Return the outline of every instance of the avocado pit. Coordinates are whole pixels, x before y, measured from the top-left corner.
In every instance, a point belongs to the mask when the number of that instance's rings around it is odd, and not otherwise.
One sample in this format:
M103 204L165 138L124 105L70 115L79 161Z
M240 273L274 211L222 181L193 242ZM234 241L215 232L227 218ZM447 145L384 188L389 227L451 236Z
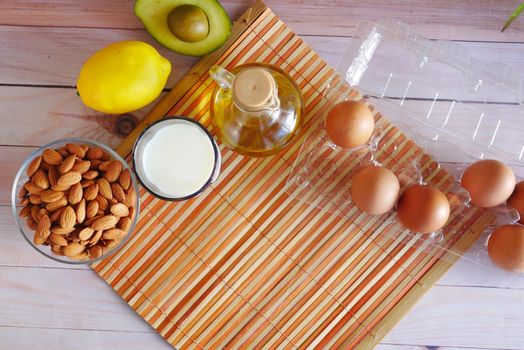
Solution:
M200 8L198 6L185 4L187 5L182 5L175 8L170 12L167 18L167 23L170 30L174 36L183 41L191 43L197 42L205 39L209 33L209 22L206 13Z

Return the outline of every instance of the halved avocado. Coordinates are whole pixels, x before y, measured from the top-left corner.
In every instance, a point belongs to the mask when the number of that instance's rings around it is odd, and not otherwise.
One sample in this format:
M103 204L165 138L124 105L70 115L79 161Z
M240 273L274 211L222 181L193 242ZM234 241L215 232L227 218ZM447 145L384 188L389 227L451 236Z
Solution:
M152 37L161 44L169 49L184 55L197 56L205 55L219 48L229 37L231 30L231 21L226 11L218 1L214 0L137 0L135 6L135 13L141 20Z

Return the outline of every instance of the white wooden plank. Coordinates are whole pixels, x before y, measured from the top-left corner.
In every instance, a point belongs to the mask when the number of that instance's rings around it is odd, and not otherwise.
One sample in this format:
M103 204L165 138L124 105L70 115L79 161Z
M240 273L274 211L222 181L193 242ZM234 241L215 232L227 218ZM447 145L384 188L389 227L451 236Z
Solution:
M171 87L196 62L197 58L179 55L164 48L153 40L144 30L129 30L86 28L71 28L4 26L0 26L0 84L24 84L76 86L76 82L83 63L98 50L111 43L124 40L137 40L147 42L155 47L161 54L172 62L172 72L166 86Z
M362 20L377 20L385 18L395 18L411 24L418 31L432 38L443 38L500 41L522 41L523 21L516 21L506 33L500 33L500 29L506 19L519 2L508 0L503 0L494 2L489 0L461 2L450 0L435 1L427 0L409 0L395 1L373 0L350 2L346 0L317 1L309 0L291 0L287 1L265 0L267 5L299 34L350 35L357 24ZM15 0L3 0L0 9L0 24L39 26L120 28L142 28L142 25L133 12L133 1L106 0L64 0L54 1L52 6L37 0L27 0L21 3ZM253 1L222 0L221 1L234 21Z
M0 246L0 266L38 267L68 268L81 269L91 269L86 265L75 265L73 266L56 262L44 256L32 248L29 244L22 236L14 219L10 206L0 206L0 242L3 242Z
M154 46L167 58L172 62L173 71L167 84L170 88L196 62L197 58L178 55L164 48L158 44L143 30L128 30L85 28L72 28L4 26L0 26L0 84L25 84L74 86L83 62L98 49L112 42L123 40L139 40L147 42ZM495 61L521 68L524 64L524 44L483 42L460 42L474 57L482 61L489 62ZM345 49L349 39L344 37L310 35L302 38L332 66L336 66Z
M62 88L10 87L0 85L0 120L3 126L10 126L0 128L0 145L9 145L39 146L54 140L67 137L80 137L100 141L112 147L117 147L125 137L116 133L119 116L108 116L87 108L76 94L74 89ZM162 93L158 99L142 109L132 113L138 124L148 112L166 93Z
M72 329L126 331L151 331L150 326L112 291L110 287L91 270L77 270L38 268L0 267L0 325L7 326Z
M0 205L10 205L11 201L11 190L15 176L24 159L37 148L33 147L10 147L2 146L0 149L0 163L1 167L0 176Z
M96 279L93 271L20 268L0 268L0 282L2 286L11 286L0 291L1 324L20 327L55 328L123 331L143 331L145 323L113 293L110 293L109 288L102 280ZM424 344L454 347L465 347L519 349L519 344L524 344L524 295L521 290L486 288L435 286L420 303L395 329L385 340L386 343L416 345Z
M52 329L34 328L0 327L0 338L2 341L1 349L24 350L45 350L68 349L97 350L104 350L108 349L115 350L168 350L173 349L160 335L147 329L147 324L142 332L123 332L92 330Z
M433 345L425 345L427 346L419 345L414 346L402 344L389 344L381 343L373 350L502 350L504 349L499 349L480 347L452 347Z
M427 348L423 346L416 346L402 345L382 344L382 343L375 347L375 350L427 350ZM442 349L448 350L447 348L439 348Z
M524 342L524 293L520 290L489 288L476 288L441 286L436 286L430 290L411 312L407 314L395 328L383 341L386 343L416 345L425 344L439 346L477 348L510 349L522 349Z

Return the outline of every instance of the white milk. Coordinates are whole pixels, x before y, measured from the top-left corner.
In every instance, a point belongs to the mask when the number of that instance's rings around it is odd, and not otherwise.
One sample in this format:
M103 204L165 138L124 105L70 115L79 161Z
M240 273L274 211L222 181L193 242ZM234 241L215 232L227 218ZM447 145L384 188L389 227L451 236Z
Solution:
M187 121L180 120L175 123L167 125L156 131L150 140L144 146L142 161L144 173L149 181L165 196L181 198L193 194L202 188L210 178L214 168L215 158L213 146L208 136L199 126Z

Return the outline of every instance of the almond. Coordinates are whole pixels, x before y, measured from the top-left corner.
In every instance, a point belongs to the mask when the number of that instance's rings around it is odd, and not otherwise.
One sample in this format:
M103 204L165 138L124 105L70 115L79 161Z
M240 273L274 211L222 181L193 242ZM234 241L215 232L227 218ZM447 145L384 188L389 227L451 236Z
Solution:
M103 161L96 159L98 160L91 160L90 169L95 170L97 170L99 166L102 162Z
M81 182L82 188L86 188L92 185L93 184L95 184L95 181L93 180L82 180Z
M97 196L99 191L99 185L95 183L85 189L84 194L84 198L88 201L94 200Z
M40 168L46 171L48 171L50 167L54 166L47 163L42 159L42 161L40 165Z
M67 240L65 239L63 235L59 235L54 233L51 233L48 238L49 243L53 245L60 246L67 246L68 244Z
M119 219L115 216L111 215L107 215L102 217L101 217L96 220L91 224L91 228L95 230L107 230L113 228L116 224L118 220Z
M83 175L84 178L89 180L97 178L99 174L97 170L90 170L86 172Z
M80 240L84 241L88 240L92 237L95 232L96 231L89 227L85 227L79 232L78 237Z
M42 156L38 156L32 160L28 167L26 171L28 177L31 177L40 167L42 159Z
M40 196L35 194L31 194L29 197L29 199L30 203L35 205L39 205L43 203Z
M132 206L134 207L129 207L129 212L130 212L128 217L132 220L134 220L136 212L136 207Z
M27 196L26 198L22 198L20 201L19 205L21 206L25 206L29 204L30 202L29 203L29 199Z
M114 229L111 229L104 231L102 235L102 239L107 240L118 240L122 239L125 235L126 231L125 233L123 230L116 228L112 228Z
M66 184L57 184L51 187L53 190L58 191L64 192L69 190L71 186L72 185Z
M82 261L86 261L90 259L89 258L88 254L85 251L81 253L76 255L70 256L68 257L74 260Z
M51 252L56 255L61 256L63 256L63 247L61 246L56 245L52 245L51 248Z
M97 184L99 185L99 192L103 197L107 199L111 199L113 197L110 184L109 184L108 180L104 178L101 178L97 180Z
M119 179L119 183L121 187L125 190L128 190L131 182L130 172L129 169L124 169L120 174Z
M88 250L88 254L91 259L95 259L100 257L101 255L102 257L102 247L101 247L97 245L90 247Z
M109 204L106 198L105 198L99 194L95 200L97 201L99 206L99 210L105 211L108 208Z
M90 218L84 222L84 224L86 227L90 227L92 224L94 222L99 219L103 217L105 215L97 215L95 216L91 218Z
M40 208L38 212L38 217L39 219L43 216L45 215L48 216L51 214L44 208Z
M31 213L30 213L33 220L38 223L39 219L39 206L36 205L31 208Z
M43 159L47 164L52 165L56 165L60 164L63 160L63 157L56 151L52 149L48 148L43 151L42 156Z
M116 160L111 160L113 161L110 161L104 176L110 183L117 181L119 177L122 170L122 164L121 162Z
M19 216L23 218L25 218L29 216L30 215L32 206L28 205L25 205L19 212Z
M56 150L62 157L63 158L65 158L69 156L69 153L65 147L66 146L62 147L61 148Z
M68 200L71 205L74 205L78 203L82 200L83 196L83 191L80 183L77 183L71 187L68 194Z
M60 174L64 174L72 169L75 164L76 156L75 154L70 154L72 155L67 156L61 164L59 165L58 170Z
M87 203L86 212L86 217L89 219L95 217L97 214L99 206L98 202L96 200L92 200Z
M109 240L105 241L105 248L108 250L110 250L116 247L121 241L121 239L117 240Z
M74 164L71 170L73 171L80 172L78 173L83 174L90 170L90 161L86 160L82 160Z
M121 217L117 225L117 227L126 232L127 232L130 230L132 221L129 217Z
M96 147L92 147L94 148L90 148L86 153L86 155L87 159L92 160L97 160L102 158L103 156L103 152L100 148Z
M59 191L55 191L51 189L49 189L44 191L39 195L44 203L51 203L56 201L60 199L64 196L64 193Z
M54 202L50 203L47 204L45 208L50 212L52 213L66 206L67 204L67 200L64 195L63 197L62 197L58 200Z
M74 171L69 171L60 176L58 180L58 185L71 186L75 184L80 182L83 176L79 173Z
M111 206L110 210L113 215L120 217L127 217L129 214L129 210L125 205L121 203L118 203Z
M51 222L55 222L59 220L62 212L63 208L56 210L55 212L50 215L50 218Z
M75 155L80 158L84 158L86 153L83 148L76 144L70 143L69 143L65 145L68 152Z
M91 243L88 243L92 246L96 245L102 236L102 235L104 231L103 230L99 230L95 232L95 233L91 238L89 242Z
M48 178L51 186L55 186L58 184L58 180L60 176L55 166L51 166L48 170Z
M38 169L33 175L32 177L32 181L34 184L42 189L46 189L50 187L50 183L48 179L47 173L42 169Z
M75 212L77 221L77 223L81 224L85 219L86 215L86 201L87 200L83 199L77 204Z
M60 226L64 228L74 228L76 221L76 215L74 210L71 206L67 206L62 212L60 218Z
M126 197L125 194L124 190L120 184L116 183L112 183L111 186L112 192L117 201L121 203L125 202Z
M51 225L49 217L45 214L38 222L34 238L34 242L36 245L43 244L47 239L50 234L50 229Z
M73 257L80 254L81 253L85 250L85 246L82 245L78 243L74 243L72 242L63 248L63 254L69 257Z
M107 161L112 159L112 157L105 151L103 151L103 154L101 160L103 161Z
M112 161L106 161L102 162L99 166L98 169L102 171L107 171L107 169L109 166L111 162Z
M31 216L30 216L26 219L26 223L29 228L34 231L36 230L37 226L36 222L33 220Z
M58 226L54 226L52 227L51 228L51 232L58 235L67 235L74 231L74 228L65 228Z
M79 146L85 151L83 152L87 152L89 150L89 146L86 144L79 144Z
M43 189L32 182L27 182L24 184L24 188L28 191L29 194L35 194L40 195L43 190Z
M25 185L21 187L18 193L18 197L21 198L23 198L27 196L28 192L26 188L24 186L26 185L24 184Z
M126 194L126 198L124 204L129 207L131 207L135 206L137 199L136 192L134 188L132 187L130 187Z

